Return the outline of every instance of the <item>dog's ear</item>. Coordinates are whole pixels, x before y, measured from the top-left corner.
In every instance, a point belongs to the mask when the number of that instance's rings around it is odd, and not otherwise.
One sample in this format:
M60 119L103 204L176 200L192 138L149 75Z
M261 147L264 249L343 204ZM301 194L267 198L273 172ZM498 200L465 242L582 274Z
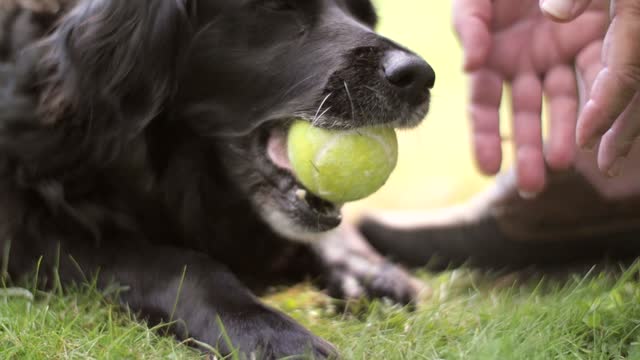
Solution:
M51 176L67 167L85 163L99 167L119 154L128 141L135 137L163 110L175 87L176 72L189 40L191 30L188 0L80 0L60 22L53 33L43 43L43 60L39 61L39 109L41 122L38 126L47 138L44 142L53 148L41 149L48 165L39 164L39 172L53 166L59 169L48 169ZM61 159L51 159L57 155Z
M78 115L96 115L100 112L115 112L116 118L110 118L111 123L117 120L126 122L125 127L132 128L144 126L157 113L170 92L177 64L189 30L189 22L185 0L150 0L142 1L120 0L85 0L80 2L62 22L52 37L52 58L56 67L51 83L61 86L54 91L60 91ZM87 111L91 113L80 114Z

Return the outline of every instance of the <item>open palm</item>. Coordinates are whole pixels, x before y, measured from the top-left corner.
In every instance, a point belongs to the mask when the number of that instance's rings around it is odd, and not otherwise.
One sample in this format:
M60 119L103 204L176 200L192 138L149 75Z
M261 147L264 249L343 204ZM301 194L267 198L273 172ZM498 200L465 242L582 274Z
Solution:
M465 51L465 69L471 77L471 115L473 126L475 152L479 167L485 173L494 174L499 171L502 159L499 113L503 83L509 84L511 89L513 118L513 135L516 148L517 183L522 192L534 194L541 191L545 183L545 158L551 168L565 168L571 164L575 153L575 135L578 101L576 65L588 89L601 67L600 54L609 19L608 0L594 0L585 13L573 22L565 24L556 23L544 17L540 10L538 0L454 0L454 22ZM551 124L550 135L543 157L543 148L541 126L542 93L548 100Z

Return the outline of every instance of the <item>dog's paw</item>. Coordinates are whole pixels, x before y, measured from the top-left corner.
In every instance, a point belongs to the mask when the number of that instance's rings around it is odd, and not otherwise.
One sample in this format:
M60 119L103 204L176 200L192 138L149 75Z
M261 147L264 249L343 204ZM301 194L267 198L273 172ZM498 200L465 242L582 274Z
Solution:
M252 310L244 309L240 312L223 314L221 331L214 331L215 338L210 338L205 341L215 347L224 355L236 354L239 359L255 359L266 360L286 358L291 359L335 359L339 358L336 348L328 342L312 333L286 315L262 305Z
M339 267L328 267L327 272L327 287L330 295L337 298L348 300L354 300L366 297L386 299L403 305L415 303L420 297L428 293L428 287L419 280L410 275L407 271L389 262L377 263L370 263L367 259L352 257Z
M327 235L320 241L313 246L323 265L324 277L330 295L334 297L349 300L353 300L367 297L388 299L396 303L405 304L415 303L419 298L429 293L428 286L411 275L404 269L386 260L370 247L359 233L351 226L343 225L336 231Z

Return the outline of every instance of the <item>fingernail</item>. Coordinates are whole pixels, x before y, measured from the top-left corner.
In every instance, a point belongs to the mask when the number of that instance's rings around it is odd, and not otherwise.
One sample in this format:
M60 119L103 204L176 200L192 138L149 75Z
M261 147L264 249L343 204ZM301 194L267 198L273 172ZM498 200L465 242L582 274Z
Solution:
M608 177L616 177L620 175L622 171L623 168L624 158L620 158L616 159L607 172Z
M559 19L567 19L571 16L574 5L574 0L546 0L542 3L541 7L544 11L555 17Z
M520 196L524 199L526 200L530 200L535 199L538 195L538 193L522 191L519 191Z

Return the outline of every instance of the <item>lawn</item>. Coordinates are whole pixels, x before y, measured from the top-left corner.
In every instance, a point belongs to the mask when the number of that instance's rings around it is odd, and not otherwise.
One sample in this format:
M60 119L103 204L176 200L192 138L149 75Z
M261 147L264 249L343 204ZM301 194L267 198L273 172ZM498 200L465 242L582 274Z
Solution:
M579 273L560 278L535 276L524 278L512 275L483 274L463 269L437 274L420 272L419 276L432 286L433 294L422 301L414 312L378 301L347 304L334 302L308 284L275 290L265 300L290 314L317 333L336 344L345 359L640 359L640 302L639 267L634 266L624 271ZM378 5L382 19L381 32L422 54L437 71L438 78L433 98L433 109L426 122L419 130L401 134L401 164L387 187L376 195L347 209L351 216L376 208L435 208L462 201L486 186L490 180L478 175L474 169L468 142L468 131L465 111L466 83L461 70L460 51L450 28L450 1L404 0L379 0ZM74 290L41 293L29 288L18 290L0 290L0 359L197 359L203 356L188 347L162 335L162 327L151 330L109 302L111 294L99 293L88 285Z
M433 294L414 311L376 301L347 304L337 303L305 284L275 292L266 298L268 302L284 310L317 333L337 345L345 359L640 359L640 286L638 282L638 265L626 271L569 276L563 280L538 277L524 281L513 275L495 276L464 270L457 270L435 276L422 273L423 278L433 286ZM0 296L0 359L197 359L206 357L162 335L163 329L158 328L151 331L88 287L63 294L35 294L35 301L29 292Z

